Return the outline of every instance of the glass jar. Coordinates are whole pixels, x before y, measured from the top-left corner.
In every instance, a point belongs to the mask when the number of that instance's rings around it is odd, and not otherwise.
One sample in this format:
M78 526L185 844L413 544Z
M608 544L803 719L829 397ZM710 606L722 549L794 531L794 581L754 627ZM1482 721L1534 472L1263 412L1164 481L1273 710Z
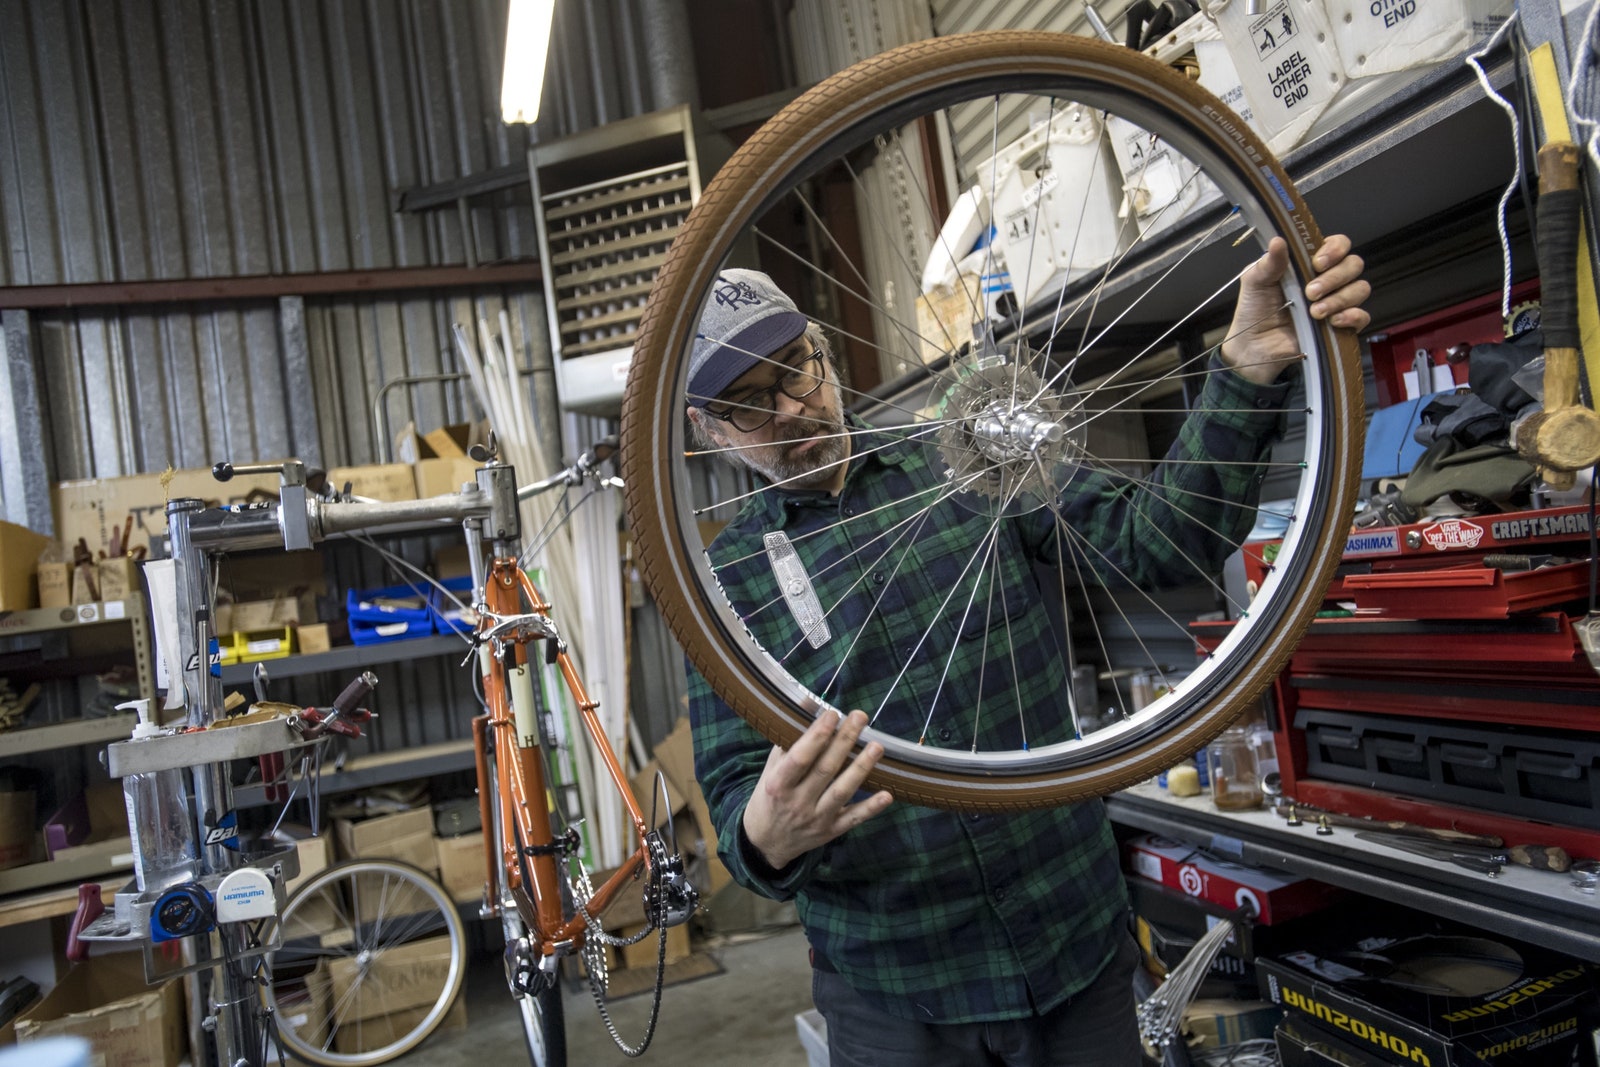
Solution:
M1219 810L1245 810L1259 807L1263 799L1257 750L1249 731L1243 726L1231 726L1210 743L1206 751L1213 802Z

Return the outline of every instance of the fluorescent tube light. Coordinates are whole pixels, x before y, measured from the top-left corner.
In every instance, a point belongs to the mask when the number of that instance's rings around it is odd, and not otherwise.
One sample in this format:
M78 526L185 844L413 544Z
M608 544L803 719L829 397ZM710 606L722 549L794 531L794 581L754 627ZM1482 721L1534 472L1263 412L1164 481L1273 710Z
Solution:
M501 101L503 121L507 123L533 123L538 118L547 63L555 0L510 0Z

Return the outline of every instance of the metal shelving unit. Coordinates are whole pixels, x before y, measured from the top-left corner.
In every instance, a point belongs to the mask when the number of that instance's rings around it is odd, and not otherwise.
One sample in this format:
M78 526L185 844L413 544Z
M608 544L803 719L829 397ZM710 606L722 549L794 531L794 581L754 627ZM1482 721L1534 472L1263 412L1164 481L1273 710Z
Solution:
M1577 890L1568 875L1509 866L1496 877L1475 874L1444 861L1405 855L1358 840L1350 829L1336 828L1331 835L1320 836L1309 813L1303 826L1290 828L1280 816L1266 811L1220 812L1204 797L1177 799L1148 782L1107 798L1107 814L1116 823L1199 845L1220 856L1260 868L1293 873L1586 959L1600 963L1600 927L1596 897Z
M460 739L404 750L374 753L349 759L341 767L323 766L319 787L322 794L342 793L375 786L467 770L474 766L475 756L471 738ZM234 799L237 807L245 808L266 804L261 785L255 784L235 788Z
M455 653L465 653L469 645L460 637L452 633L365 645L342 646L325 652L258 661L270 678L275 680L326 672L337 673L351 672L382 664L427 658ZM221 680L224 685L247 685L252 681L258 662L229 664L221 668Z
M102 631L109 626L127 626L140 695L154 700L156 688L149 622L144 597L132 596L123 600L12 612L0 616L0 656L34 651L27 639L36 635L64 634L73 652L73 639L86 630ZM113 740L127 736L135 720L132 716L120 715L97 719L80 719L0 733L0 758ZM69 676L79 662L75 655L68 655L55 664L35 660L26 669L30 675Z

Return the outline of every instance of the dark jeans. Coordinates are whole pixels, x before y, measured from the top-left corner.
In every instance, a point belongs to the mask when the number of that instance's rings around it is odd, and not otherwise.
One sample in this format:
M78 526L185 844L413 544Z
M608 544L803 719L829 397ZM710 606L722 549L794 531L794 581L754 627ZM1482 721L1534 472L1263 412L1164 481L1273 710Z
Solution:
M1046 1014L1021 1019L963 1024L927 1024L888 1015L870 1006L835 973L817 969L813 974L813 1001L827 1023L830 1067L1139 1067L1142 1059L1136 1024L1133 979L1139 951L1131 937L1123 935L1117 952L1096 980L1077 995Z

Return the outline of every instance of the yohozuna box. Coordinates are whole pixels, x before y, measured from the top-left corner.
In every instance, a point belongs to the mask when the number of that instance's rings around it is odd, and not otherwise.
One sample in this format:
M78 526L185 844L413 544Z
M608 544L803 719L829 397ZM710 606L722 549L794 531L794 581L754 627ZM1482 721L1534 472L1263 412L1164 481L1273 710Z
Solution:
M1592 1063L1600 1022L1594 971L1584 962L1484 934L1423 922L1409 932L1374 936L1256 959L1262 997L1284 1007L1287 1018L1306 1022L1367 1053L1374 1062L1442 1067L1544 1067Z

